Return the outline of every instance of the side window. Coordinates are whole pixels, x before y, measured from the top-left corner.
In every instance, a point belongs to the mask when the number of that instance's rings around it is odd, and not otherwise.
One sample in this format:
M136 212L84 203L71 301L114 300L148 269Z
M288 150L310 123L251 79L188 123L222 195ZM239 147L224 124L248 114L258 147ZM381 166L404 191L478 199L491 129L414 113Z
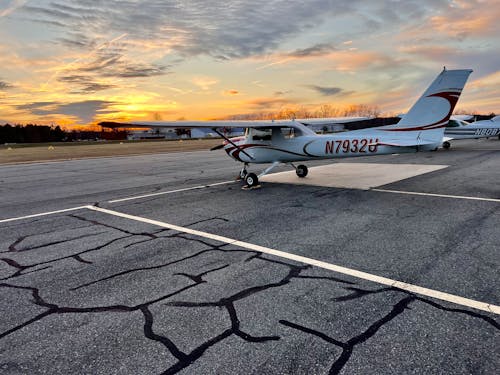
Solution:
M454 120L449 120L449 122L446 127L449 128L455 127L459 127L460 125L458 121Z
M269 140L270 141L272 137L272 130L270 129L252 129L252 135L253 133L252 139L258 141L265 141Z
M280 130L283 137L283 138L288 139L294 138L295 136L295 129L293 128L281 128Z

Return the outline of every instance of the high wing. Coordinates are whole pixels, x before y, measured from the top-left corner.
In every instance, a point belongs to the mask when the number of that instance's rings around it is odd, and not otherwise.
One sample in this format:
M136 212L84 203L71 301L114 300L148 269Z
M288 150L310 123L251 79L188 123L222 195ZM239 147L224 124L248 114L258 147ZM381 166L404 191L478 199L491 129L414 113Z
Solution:
M268 128L277 127L294 126L292 121L283 122L265 121L133 121L131 122L100 122L99 125L101 126L113 128L124 127L136 127L159 128L177 128L181 129L204 128Z
M311 129L299 122L292 120L286 121L165 121L147 121L123 123L113 122L99 122L100 126L113 128L126 127L132 128L136 127L157 128L185 129L204 128L211 129L225 138L221 132L216 129L247 128L293 128L305 134L316 134Z
M369 121L374 117L335 117L333 118L319 118L299 119L295 119L296 122L299 122L305 125L314 125L319 126L337 124L345 124L355 122Z
M360 121L369 120L369 117L337 117L335 118L319 118L305 119L283 120L232 121L143 121L121 122L113 122L107 121L101 122L97 125L112 128L137 127L156 128L173 128L182 129L205 128L213 129L217 128L294 128L299 129L305 133L310 134L314 132L306 127L308 125L318 125L316 126L335 124L341 124Z

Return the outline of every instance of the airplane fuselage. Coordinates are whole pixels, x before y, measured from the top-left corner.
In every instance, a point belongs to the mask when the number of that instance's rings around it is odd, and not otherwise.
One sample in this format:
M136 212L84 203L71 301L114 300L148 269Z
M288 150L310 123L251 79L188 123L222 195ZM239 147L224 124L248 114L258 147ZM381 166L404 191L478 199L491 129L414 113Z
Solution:
M249 136L230 139L234 144L227 142L224 147L229 156L238 161L249 163L259 163L288 162L328 159L398 153L408 153L436 149L438 145L399 147L379 144L387 136L387 132L370 130L371 131L354 131L328 135L305 135L293 138L286 138L274 137L270 140L256 140Z
M500 121L488 121L481 121L477 123L472 123L467 125L454 127L446 127L444 135L445 137L449 137L453 139L469 139L489 137L496 136L500 136Z

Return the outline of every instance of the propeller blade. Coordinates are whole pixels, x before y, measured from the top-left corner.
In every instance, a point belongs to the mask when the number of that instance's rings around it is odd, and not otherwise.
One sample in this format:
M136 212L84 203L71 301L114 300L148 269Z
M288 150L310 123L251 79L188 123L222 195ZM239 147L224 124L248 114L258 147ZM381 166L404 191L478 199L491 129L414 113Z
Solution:
M215 146L210 149L210 151L212 151L220 149L224 147L224 144L220 144L220 145Z

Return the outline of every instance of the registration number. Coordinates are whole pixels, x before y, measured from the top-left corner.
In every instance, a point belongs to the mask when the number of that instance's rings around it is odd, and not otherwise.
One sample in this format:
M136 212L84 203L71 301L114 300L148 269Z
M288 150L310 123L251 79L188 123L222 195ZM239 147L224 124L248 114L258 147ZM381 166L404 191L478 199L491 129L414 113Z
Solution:
M372 153L377 152L378 146L378 138L374 140L372 139L354 139L338 140L326 141L325 150L326 154L353 153Z
M483 129L478 129L476 130L475 135L492 136L499 134L500 130L500 129L494 128L485 128Z

